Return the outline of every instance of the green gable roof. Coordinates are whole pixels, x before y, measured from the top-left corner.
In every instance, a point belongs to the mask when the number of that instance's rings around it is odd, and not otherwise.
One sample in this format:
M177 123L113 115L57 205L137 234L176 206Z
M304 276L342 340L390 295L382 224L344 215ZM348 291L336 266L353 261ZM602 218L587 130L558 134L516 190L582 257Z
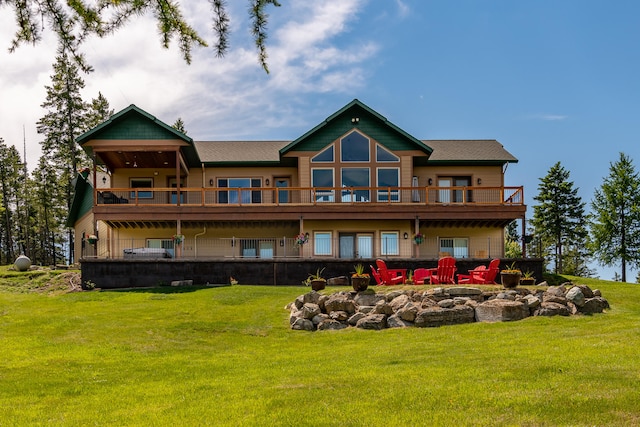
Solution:
M354 100L330 116L318 125L280 150L281 155L291 151L309 151L313 152L320 151L331 142L355 128L372 138L376 140L387 148L394 151L420 150L429 155L433 150L416 138L412 136L390 122L384 117L355 98Z
M78 174L75 180L74 195L68 217L66 223L66 227L73 227L78 220L87 213L92 210L93 204L93 187L82 175Z
M180 139L190 144L182 150L190 166L200 166L200 160L194 146L192 138L159 120L154 116L132 104L130 106L113 115L107 120L76 138L76 142L80 144L87 153L92 157L92 151L91 147L85 147L82 145L90 140L171 140Z

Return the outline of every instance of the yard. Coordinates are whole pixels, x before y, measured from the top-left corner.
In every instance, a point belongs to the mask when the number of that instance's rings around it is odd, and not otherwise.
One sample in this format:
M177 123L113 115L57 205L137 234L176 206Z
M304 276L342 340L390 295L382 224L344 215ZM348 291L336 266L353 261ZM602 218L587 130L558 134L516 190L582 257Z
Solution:
M604 315L543 318L539 317L508 323L476 323L427 329L413 328L376 331L355 330L304 332L290 330L285 305L310 288L236 285L218 288L166 288L126 291L61 292L58 288L38 293L46 285L28 286L39 278L6 273L0 280L0 425L84 426L89 425L198 425L235 426L239 425L302 426L425 425L531 426L550 425L640 425L640 286L578 278L579 282L601 290L612 306Z

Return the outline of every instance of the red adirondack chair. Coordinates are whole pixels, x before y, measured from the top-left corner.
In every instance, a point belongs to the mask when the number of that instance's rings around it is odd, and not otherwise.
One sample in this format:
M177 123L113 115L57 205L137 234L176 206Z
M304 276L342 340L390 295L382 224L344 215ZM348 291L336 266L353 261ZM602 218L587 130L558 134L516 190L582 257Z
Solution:
M431 274L431 270L426 268L416 268L413 275L414 284L422 284L427 283L429 282L429 278Z
M370 268L373 276L375 280L377 285L381 285L383 284L382 279L379 273L375 268L374 266L370 265Z
M455 284L455 273L457 269L456 264L456 259L453 257L442 257L438 262L438 266L436 270L435 274L431 274L429 278L431 284Z
M403 284L406 280L406 269L388 269L384 260L376 259L376 264L378 268L378 272L381 276L382 284L387 285Z
M500 259L494 259L490 262L488 267L480 266L473 270L469 270L469 274L458 274L458 284L496 284L495 281L497 274L499 270Z

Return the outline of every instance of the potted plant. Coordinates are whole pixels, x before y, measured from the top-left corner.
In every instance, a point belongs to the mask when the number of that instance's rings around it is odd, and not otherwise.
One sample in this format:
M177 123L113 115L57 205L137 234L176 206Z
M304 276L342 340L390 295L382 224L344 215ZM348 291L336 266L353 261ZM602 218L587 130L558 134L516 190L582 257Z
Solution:
M98 240L97 236L93 234L89 234L91 235L88 235L87 239L90 244L95 244Z
M316 273L310 273L307 279L302 283L307 286L311 286L313 291L318 291L324 289L326 286L326 279L322 278L322 273L324 270L324 268L320 269L317 269Z
M523 273L523 275L520 280L520 285L525 286L531 286L535 285L535 278L532 271L527 271Z
M419 245L423 243L424 237L421 233L418 233L413 236L414 244Z
M500 271L501 277L501 282L504 288L516 288L520 281L522 274L520 269L516 268L514 261L512 264L508 265L505 269Z
M181 244L182 243L184 239L184 235L180 234L175 234L172 238L173 242L177 245Z
M414 275L413 270L409 270L407 274L407 279L406 277L405 284L408 285L413 285L414 283L413 277Z
M302 246L307 243L309 238L309 234L307 233L301 233L294 238L294 243L296 247Z
M364 272L365 266L362 264L358 264L354 266L355 271L351 277L351 282L353 289L357 292L366 290L370 281L370 275Z

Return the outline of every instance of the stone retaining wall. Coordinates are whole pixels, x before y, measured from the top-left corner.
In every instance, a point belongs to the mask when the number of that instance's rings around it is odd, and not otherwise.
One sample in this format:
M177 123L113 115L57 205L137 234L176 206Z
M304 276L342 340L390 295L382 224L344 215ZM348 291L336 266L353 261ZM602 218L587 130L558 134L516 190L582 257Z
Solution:
M591 290L588 286L566 283L560 286L530 290L523 288L499 291L486 291L473 287L462 287L436 288L420 291L406 289L382 293L371 289L361 292L341 291L327 296L314 291L301 295L285 307L290 313L291 329L313 331L352 327L377 330L398 327L430 327L475 322L515 321L531 316L571 315L600 313L609 307L608 301L602 297L599 290Z

